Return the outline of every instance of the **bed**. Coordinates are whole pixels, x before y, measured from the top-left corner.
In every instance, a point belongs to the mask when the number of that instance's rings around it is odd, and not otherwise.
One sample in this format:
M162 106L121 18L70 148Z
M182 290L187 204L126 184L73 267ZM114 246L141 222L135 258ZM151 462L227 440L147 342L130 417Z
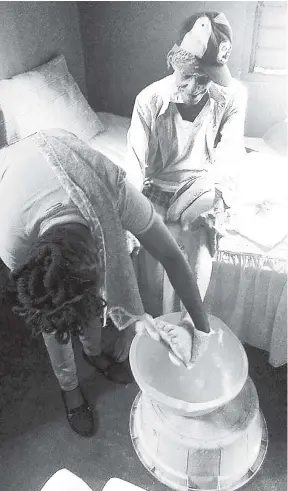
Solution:
M220 248L214 261L211 281L205 300L207 310L222 319L237 335L242 341L269 352L270 363L277 368L287 362L287 267L288 247L287 194L286 185L288 181L286 160L262 141L262 147L247 139L247 147L255 151L249 153L246 161L241 168L241 172L235 174L241 206L229 218L227 225L227 235L221 239ZM130 181L134 182L136 170L130 168L125 158L126 152L126 137L130 122L129 118L107 113L96 113L91 109L68 69L65 57L61 55L28 72L0 81L0 148L10 144L37 131L55 127L71 131L125 170ZM250 222L250 229L245 228L247 214L254 219ZM248 199L243 204L243 195Z
M258 182L258 192L245 188L246 199L243 216L249 214L256 217L250 230L244 230L244 236L236 230L241 230L241 219L239 225L239 213L232 214L227 221L227 235L221 239L219 249L214 262L211 280L205 299L206 308L212 314L222 319L242 341L269 352L269 361L275 368L287 363L287 269L288 247L288 223L285 217L287 208L286 183L286 167L280 157L281 172L275 175L275 161L277 154L265 147L264 142L252 141L248 138L246 142L247 148L254 147L247 156L246 168L240 174L238 190L241 194L248 174L253 185ZM104 154L112 161L126 170L128 178L133 181L133 169L129 169L125 160L126 148L126 137L130 122L129 118L101 112L97 114L106 130L89 141L90 146ZM282 193L280 203L277 203L277 210L271 205L276 189L279 196L280 186ZM262 186L259 190L259 167L265 159L265 180L262 174ZM270 174L271 160L274 166L272 183ZM273 227L276 210L279 224ZM267 210L268 202L271 209ZM269 225L263 228L263 223Z

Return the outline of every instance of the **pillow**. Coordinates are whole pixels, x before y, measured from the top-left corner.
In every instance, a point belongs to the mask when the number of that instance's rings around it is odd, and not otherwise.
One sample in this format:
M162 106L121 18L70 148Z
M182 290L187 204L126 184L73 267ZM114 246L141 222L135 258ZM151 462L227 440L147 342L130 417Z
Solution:
M49 62L39 66L32 70L15 76L10 79L0 80L0 106L2 114L0 122L1 127L0 132L0 147L5 145L5 138L8 145L26 137L40 130L55 128L63 129L71 132L86 142L105 129L104 128L96 113L92 110L69 71L64 55L60 55ZM3 126L5 124L5 132Z

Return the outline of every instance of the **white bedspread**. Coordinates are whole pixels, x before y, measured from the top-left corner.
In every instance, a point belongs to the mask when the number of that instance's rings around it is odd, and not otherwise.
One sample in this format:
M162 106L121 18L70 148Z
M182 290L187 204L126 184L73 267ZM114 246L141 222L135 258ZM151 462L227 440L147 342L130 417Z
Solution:
M264 152L254 152L246 155L238 167L234 169L234 183L235 187L234 198L234 204L230 211L230 217L227 223L228 230L237 232L251 241L263 248L263 252L266 252L273 248L285 238L288 234L288 222L287 218L288 212L288 171L287 160L283 157L275 153L274 155Z
M139 189L139 182L142 183L142 176L140 168L131 168L126 161L126 148L127 150L126 139L127 133L130 123L130 119L112 114L108 113L99 112L98 115L105 128L105 131L99 134L91 140L89 143L94 149L99 151L111 160L111 161L125 170L129 181Z

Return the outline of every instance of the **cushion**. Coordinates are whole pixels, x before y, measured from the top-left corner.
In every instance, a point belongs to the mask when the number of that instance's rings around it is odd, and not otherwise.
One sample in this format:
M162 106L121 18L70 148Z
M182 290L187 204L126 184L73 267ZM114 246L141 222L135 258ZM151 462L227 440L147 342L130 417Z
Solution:
M0 105L1 111L0 126L0 148L5 144L11 144L40 130L56 128L64 129L73 133L84 141L88 141L104 129L96 113L92 110L69 71L64 55L60 55L47 63L39 66L32 70L15 76L10 79L0 80Z

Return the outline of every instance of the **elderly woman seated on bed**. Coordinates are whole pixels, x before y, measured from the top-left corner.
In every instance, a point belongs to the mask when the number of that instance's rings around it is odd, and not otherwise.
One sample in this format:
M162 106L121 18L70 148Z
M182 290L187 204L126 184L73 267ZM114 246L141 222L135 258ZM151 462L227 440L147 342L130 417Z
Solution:
M189 266L175 241L147 198L126 181L124 171L70 133L58 129L37 133L1 150L0 171L0 257L11 271L12 287L6 290L14 302L14 311L24 319L34 335L42 333L54 372L59 382L68 420L73 430L86 437L93 433L93 416L79 385L70 335L79 335L85 360L113 381L127 383L128 369L126 362L130 345L134 335L135 320L139 320L138 327L146 330L158 340L159 335L152 318L144 312L131 260L126 243L125 230L132 232L151 255L162 264L188 312L181 325L165 333L172 350L187 365L201 346L205 347L210 330L197 285ZM107 308L114 325L121 331L112 354L108 355L101 351L101 318L105 319Z
M128 138L127 165L142 168L144 183L143 194L150 199L176 239L180 247L185 250L192 268L195 272L200 293L204 297L210 280L212 261L221 234L225 208L229 205L229 186L225 183L226 161L232 167L239 156L245 153L243 139L246 102L246 90L240 83L232 78L226 64L232 48L232 32L228 21L223 13L213 12L201 12L193 15L184 23L179 42L168 52L167 61L174 73L146 87L136 98ZM140 290L146 310L154 316L180 310L181 306L161 265L152 258L147 251L141 250L138 267L141 279Z

